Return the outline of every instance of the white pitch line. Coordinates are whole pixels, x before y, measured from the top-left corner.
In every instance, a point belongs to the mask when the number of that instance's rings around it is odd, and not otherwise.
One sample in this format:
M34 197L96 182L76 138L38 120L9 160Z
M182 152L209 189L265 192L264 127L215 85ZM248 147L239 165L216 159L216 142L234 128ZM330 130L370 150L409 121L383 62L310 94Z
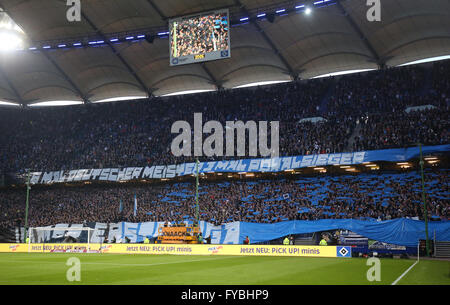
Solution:
M396 285L401 278L402 280L403 276L404 276L419 262L418 260L413 264L401 275L390 285Z

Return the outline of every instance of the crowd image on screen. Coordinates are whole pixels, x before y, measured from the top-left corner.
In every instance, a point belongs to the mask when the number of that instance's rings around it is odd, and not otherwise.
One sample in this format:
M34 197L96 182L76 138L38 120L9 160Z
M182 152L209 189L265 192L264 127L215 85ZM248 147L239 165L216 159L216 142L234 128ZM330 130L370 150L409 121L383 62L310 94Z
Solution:
M172 56L176 57L199 54L203 54L215 51L220 51L228 49L228 21L226 13L219 13L221 14L205 15L184 19L179 22L173 22L171 30L171 42Z

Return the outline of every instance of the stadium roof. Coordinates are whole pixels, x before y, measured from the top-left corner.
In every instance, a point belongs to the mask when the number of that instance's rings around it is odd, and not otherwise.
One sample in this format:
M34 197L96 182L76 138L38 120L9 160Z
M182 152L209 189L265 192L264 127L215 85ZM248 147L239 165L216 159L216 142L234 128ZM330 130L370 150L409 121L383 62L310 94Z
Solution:
M251 83L310 78L339 71L376 69L382 66L394 66L426 58L450 54L450 1L397 0L381 1L381 22L368 22L366 15L369 8L363 0L288 1L250 0L132 0L81 0L81 22L69 22L66 17L68 7L65 0L0 0L0 7L26 34L23 50L3 51L0 55L0 101L24 104L53 101L76 101L85 102L167 95L175 92L198 90L214 90L220 87L231 88ZM169 41L162 33L168 31L168 18L220 8L229 8L232 21L231 34L231 58L198 64L169 67ZM110 39L129 34L133 39L115 43ZM303 4L312 8L311 14L305 14ZM144 39L135 39L139 33L146 35ZM99 40L98 44L88 44ZM269 18L274 12L274 19Z

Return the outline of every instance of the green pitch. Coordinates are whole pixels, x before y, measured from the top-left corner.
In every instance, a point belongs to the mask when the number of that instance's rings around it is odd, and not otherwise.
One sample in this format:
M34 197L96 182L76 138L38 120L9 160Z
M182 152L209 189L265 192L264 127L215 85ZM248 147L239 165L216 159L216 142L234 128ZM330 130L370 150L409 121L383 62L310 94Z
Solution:
M91 254L67 254L0 253L0 285L15 284L117 284L201 285L205 284L214 285L278 285L327 284L380 284L389 285L402 275L415 261L403 259L381 259L381 282L369 282L366 277L367 271L372 267L366 265L367 260L359 258L344 259L331 258L277 257L204 256L139 255ZM397 284L437 284L450 285L450 261L420 260ZM78 257L81 264L81 282L69 282L66 278L66 274L70 267L65 264L70 257Z

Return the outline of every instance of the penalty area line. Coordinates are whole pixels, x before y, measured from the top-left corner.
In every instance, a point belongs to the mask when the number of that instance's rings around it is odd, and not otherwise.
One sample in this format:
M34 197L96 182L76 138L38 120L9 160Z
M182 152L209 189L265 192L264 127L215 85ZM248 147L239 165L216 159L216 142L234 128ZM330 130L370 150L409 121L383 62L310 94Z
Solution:
M402 274L390 285L396 285L410 270L419 262L418 260L413 264Z

